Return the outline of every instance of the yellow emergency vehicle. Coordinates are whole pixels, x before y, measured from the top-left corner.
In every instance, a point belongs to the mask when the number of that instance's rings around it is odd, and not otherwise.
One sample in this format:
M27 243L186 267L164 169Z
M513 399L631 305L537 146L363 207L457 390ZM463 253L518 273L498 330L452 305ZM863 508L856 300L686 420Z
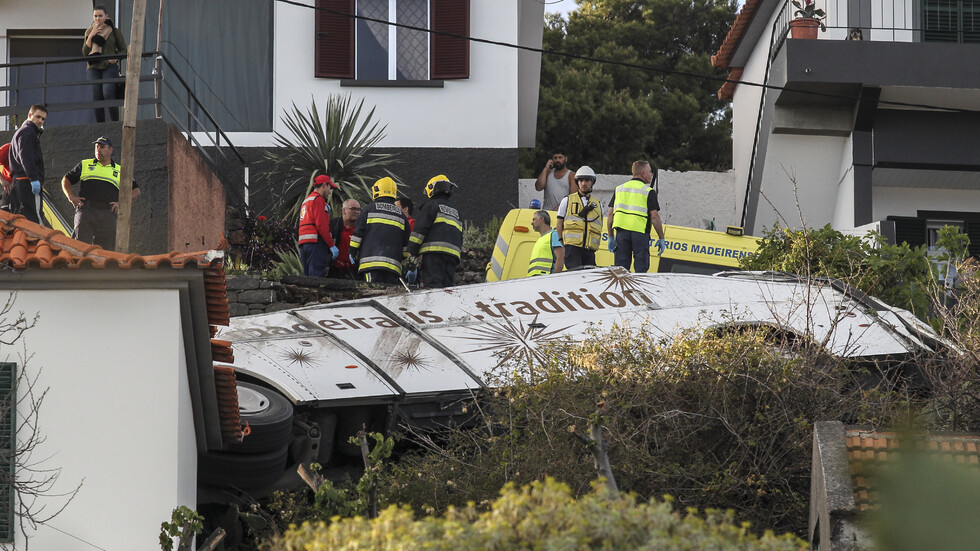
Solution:
M756 253L759 238L739 235L741 229L734 229L732 233L675 226L664 224L667 248L662 256L658 256L655 246L656 234L651 240L650 272L659 272L711 274L720 271L738 269L740 259ZM527 277L528 265L533 247L539 235L531 226L532 216L538 209L514 209L505 217L496 241L492 257L487 267L487 281L497 281ZM608 251L608 234L604 231L600 247L596 254L597 266L609 266L614 264L613 254ZM549 211L553 223L556 219L556 211Z

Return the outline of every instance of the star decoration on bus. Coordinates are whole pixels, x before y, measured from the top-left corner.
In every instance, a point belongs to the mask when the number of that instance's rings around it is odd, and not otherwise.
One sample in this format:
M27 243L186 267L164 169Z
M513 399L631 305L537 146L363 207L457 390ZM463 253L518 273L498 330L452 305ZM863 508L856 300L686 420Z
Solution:
M472 327L470 335L457 337L464 340L472 341L476 347L466 352L479 352L492 351L498 358L498 367L510 361L515 361L531 366L543 363L544 359L540 349L547 344L569 342L568 336L561 334L573 326L569 325L549 330L546 326L537 323L537 316L533 322L526 324L520 320L516 323L509 318L503 318L502 322L497 322L484 326Z
M313 355L310 351L301 349L288 349L282 353L282 357L285 361L289 362L288 365L298 364L300 367L307 368L313 368L317 363Z
M596 276L590 279L590 283L604 286L604 291L609 291L612 287L620 293L633 292L642 292L642 288L652 284L649 280L631 272L625 270L618 266L612 266L602 270L595 270Z

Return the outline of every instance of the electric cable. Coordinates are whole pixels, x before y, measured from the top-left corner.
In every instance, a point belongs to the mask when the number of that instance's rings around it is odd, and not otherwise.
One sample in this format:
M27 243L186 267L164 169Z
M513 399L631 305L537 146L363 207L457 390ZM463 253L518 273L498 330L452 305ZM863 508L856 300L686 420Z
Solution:
M868 99L855 96L780 86L736 79L732 79L650 66L583 55L542 48L538 48L489 39L461 35L444 31L440 31L354 14L328 8L313 6L293 0L274 0L281 3L328 13L358 20L362 20L410 30L465 40L475 43L503 47L547 55L551 55L601 64L617 66L666 75L675 75L722 83L730 83L764 89L790 92L825 98L838 99L859 102L869 101ZM879 99L875 102L880 105L945 111L959 113L980 113L978 110L918 103Z

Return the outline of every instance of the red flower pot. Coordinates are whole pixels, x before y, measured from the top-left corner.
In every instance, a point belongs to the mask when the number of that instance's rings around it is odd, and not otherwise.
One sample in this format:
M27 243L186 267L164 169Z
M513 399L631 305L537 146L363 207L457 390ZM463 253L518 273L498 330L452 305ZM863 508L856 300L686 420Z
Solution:
M789 21L792 39L816 39L818 30L820 27L820 20L813 18L800 18Z

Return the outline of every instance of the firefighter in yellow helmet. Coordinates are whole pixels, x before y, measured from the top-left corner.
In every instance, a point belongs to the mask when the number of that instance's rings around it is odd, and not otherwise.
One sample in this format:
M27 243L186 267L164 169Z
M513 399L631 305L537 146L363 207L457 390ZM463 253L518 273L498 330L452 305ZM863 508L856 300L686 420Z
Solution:
M406 218L402 211L395 203L397 192L397 185L389 176L378 180L372 187L374 201L363 209L356 222L350 245L351 262L358 265L358 274L369 282L397 284L402 274L402 262L408 256L407 247L411 232Z
M462 244L462 227L458 211L449 202L456 184L452 183L446 175L439 175L430 179L425 188L429 200L422 206L416 219L415 228L411 235L408 252L414 255L421 255L420 279L424 288L441 288L455 285L456 269L459 264Z

